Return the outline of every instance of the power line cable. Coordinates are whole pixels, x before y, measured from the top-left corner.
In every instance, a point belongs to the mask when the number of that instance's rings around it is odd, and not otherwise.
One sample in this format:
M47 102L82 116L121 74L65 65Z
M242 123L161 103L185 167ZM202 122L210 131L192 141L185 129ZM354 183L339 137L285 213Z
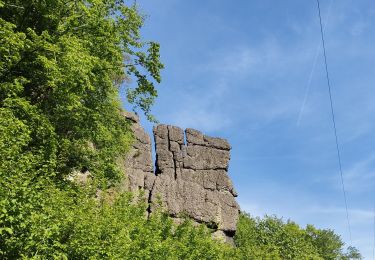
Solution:
M342 167L340 150L338 140L336 125L334 109L332 97L330 80L327 62L327 58L325 44L323 28L322 21L321 13L320 4L319 0L316 0L317 2L319 17L320 25L321 37L323 48L324 59L326 75L327 82L330 102L332 120L335 138L337 154L340 174L341 180L342 189L344 198L346 212L346 216L349 234L350 242L352 245L352 240L351 227L350 225L348 209L346 192L344 182Z
M374 203L373 214L373 260L375 260L375 205Z
M307 85L305 89L305 93L304 97L299 113L296 125L299 126L302 119L302 116L304 112L312 84L313 75L314 75L318 58L320 53L321 53L322 45L321 40L320 40L316 48L315 55L314 54L313 64L308 78ZM325 26L327 26L331 16L331 8L333 4L334 0L331 0L328 9L325 21Z

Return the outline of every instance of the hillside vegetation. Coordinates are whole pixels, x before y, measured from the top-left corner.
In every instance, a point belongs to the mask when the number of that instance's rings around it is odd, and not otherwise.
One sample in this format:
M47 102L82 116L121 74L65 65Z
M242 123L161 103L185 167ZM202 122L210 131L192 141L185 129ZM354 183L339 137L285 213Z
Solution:
M157 95L154 84L160 82L160 70L164 67L159 59L159 45L154 42L144 42L139 33L145 18L137 10L136 5L118 0L0 0L0 259L227 259L361 259L355 247L344 253L341 238L329 230L319 230L310 225L304 229L292 222L285 222L275 217L253 218L245 214L241 215L235 240L236 248L211 239L210 230L204 226L196 227L188 220L178 226L162 211L145 218L146 203L140 199L135 204L131 194L112 192L122 177L117 157L126 153L132 142L132 134L129 124L121 114L119 91L122 86L129 86L126 91L128 103L142 110L150 120L155 120L149 111ZM87 185L80 185L68 180L73 172L89 172L92 178Z

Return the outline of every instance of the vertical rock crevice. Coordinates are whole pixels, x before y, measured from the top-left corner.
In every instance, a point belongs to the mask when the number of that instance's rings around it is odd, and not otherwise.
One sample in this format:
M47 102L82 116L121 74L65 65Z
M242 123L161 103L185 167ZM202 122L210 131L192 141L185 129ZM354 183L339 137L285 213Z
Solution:
M168 146L169 152L173 153L172 154L172 158L174 173L174 179L177 180L177 171L176 160L175 156L176 157L175 153L172 148L171 145L172 141L171 143L171 133L170 126L167 126L168 134Z

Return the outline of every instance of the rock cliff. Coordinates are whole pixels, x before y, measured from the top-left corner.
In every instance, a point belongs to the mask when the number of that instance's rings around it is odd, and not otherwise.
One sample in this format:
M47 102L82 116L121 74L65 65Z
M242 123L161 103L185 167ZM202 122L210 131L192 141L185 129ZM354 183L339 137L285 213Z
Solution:
M132 113L124 112L124 116L132 121L132 129L136 140L131 151L126 158L125 163L128 180L128 189L132 191L144 190L150 205L148 212L150 214L161 204L177 222L182 216L187 216L199 223L203 223L215 230L214 236L221 237L230 242L235 233L239 212L239 206L235 199L237 195L228 174L228 166L230 158L230 145L225 139L209 137L194 129L187 129L183 131L180 127L165 125L156 125L153 130L155 145L155 153L156 159L154 171L152 156L152 143L150 138L140 125L138 117Z

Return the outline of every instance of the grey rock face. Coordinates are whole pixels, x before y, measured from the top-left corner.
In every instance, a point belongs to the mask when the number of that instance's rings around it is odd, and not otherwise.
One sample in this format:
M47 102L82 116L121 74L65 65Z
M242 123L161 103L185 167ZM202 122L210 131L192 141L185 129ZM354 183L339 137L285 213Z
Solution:
M132 129L136 140L132 149L125 159L125 170L128 177L127 189L134 192L144 189L150 205L149 214L162 204L173 218L179 219L184 216L188 216L198 223L205 223L216 230L215 237L224 237L225 241L230 242L235 232L239 214L239 206L235 199L237 194L228 175L228 165L230 158L230 145L225 139L209 137L194 129L186 129L185 133L181 128L167 125L156 125L153 130L156 154L155 172L153 166L151 140L140 125L138 117L127 111L124 116L132 121Z
M138 116L130 112L124 111L123 114L125 118L129 119L132 123L131 127L135 140L132 148L127 155L124 160L125 173L128 177L126 181L123 185L125 189L133 192L137 192L140 190L145 190L146 196L148 197L152 188L155 179L153 163L152 156L152 150L151 139L149 136L140 125Z
M184 131L176 126L158 125L153 130L155 138L156 152L156 179L154 187L151 197L151 203L161 199L162 204L166 207L171 215L177 217L181 215L186 215L200 223L208 223L226 234L234 234L239 214L239 207L235 199L237 195L227 172L230 158L230 145L226 140L218 138L209 137L194 129L188 129L185 131L186 135L187 145L184 144ZM151 205L151 211L154 210L156 203Z

